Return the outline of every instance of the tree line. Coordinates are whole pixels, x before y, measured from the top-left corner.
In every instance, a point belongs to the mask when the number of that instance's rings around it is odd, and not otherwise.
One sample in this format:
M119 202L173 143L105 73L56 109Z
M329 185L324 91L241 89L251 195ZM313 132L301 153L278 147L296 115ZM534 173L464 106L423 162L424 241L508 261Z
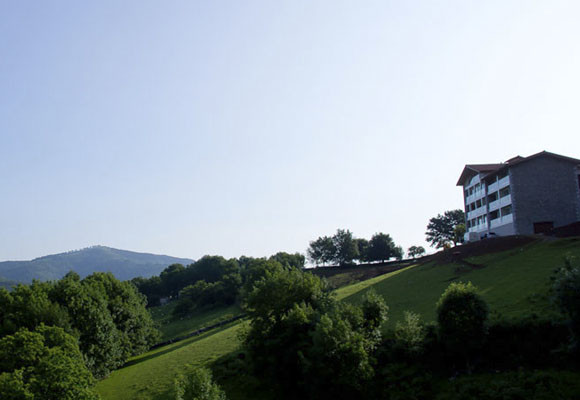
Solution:
M362 238L355 238L349 230L338 229L333 236L327 236L319 237L315 240L310 242L307 252L308 257L311 262L316 265L326 265L330 264L341 265L348 265L352 264L356 261L360 263L371 262L383 262L392 258L399 259L403 258L404 252L401 246L397 246L389 234L381 233L377 233L372 236L370 240Z
M149 306L154 306L160 304L161 299L178 299L173 312L175 317L181 317L203 308L209 308L233 304L239 301L240 292L243 286L260 278L263 267L273 265L288 269L304 269L305 257L299 253L291 254L283 252L279 252L267 258L255 258L243 256L237 259L226 259L220 256L205 256L193 263L186 266L179 264L170 265L157 276L149 278L136 278L131 281L147 298Z

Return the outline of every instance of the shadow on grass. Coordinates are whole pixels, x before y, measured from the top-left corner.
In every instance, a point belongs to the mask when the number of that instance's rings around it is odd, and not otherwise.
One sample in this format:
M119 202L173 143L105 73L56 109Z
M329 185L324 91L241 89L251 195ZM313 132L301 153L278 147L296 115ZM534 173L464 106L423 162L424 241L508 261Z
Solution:
M139 364L145 361L147 361L172 352L196 342L210 336L223 331L231 327L236 325L242 321L238 320L230 323L205 332L197 336L192 337L175 343L169 344L166 346L158 348L148 354L138 358L129 361L124 365L120 369Z

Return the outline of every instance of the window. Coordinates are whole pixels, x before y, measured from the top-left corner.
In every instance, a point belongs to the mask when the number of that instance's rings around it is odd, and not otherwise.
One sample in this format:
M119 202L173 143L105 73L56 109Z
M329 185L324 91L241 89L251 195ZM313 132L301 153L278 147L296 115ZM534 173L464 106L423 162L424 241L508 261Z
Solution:
M500 180L508 176L508 170L507 170L500 172L498 175L498 179Z
M482 223L482 218L481 216L477 218L477 225L481 225Z
M476 208L480 208L482 205L481 200L477 200L476 203Z
M498 218L499 218L499 211L497 210L490 212L490 220L494 220Z
M487 201L486 203L486 198L485 197L481 199L481 201L482 205L486 205Z
M470 207L471 211L474 211L475 209L475 203L471 203Z
M499 195L501 199L502 198L508 196L510 193L510 188L508 185L507 187L503 188L499 191Z
M502 217L508 215L510 215L512 213L512 209L511 205L509 205L507 206L502 208L501 211L501 215Z
M490 203L497 200L498 198L498 193L497 191L489 195L488 196L488 202Z
M472 186L469 190L469 195L472 195L473 193L473 188Z

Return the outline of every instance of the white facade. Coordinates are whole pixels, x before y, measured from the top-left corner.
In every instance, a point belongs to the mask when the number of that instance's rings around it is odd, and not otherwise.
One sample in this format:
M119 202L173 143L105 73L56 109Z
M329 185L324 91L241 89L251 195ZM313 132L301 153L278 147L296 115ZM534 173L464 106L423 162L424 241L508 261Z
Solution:
M486 175L482 173L478 173L470 179L466 181L463 187L464 191L464 202L466 218L466 230L465 241L473 240L490 234L503 235L514 234L512 202L510 191L510 178L508 173L504 175L500 174L490 184L481 179Z

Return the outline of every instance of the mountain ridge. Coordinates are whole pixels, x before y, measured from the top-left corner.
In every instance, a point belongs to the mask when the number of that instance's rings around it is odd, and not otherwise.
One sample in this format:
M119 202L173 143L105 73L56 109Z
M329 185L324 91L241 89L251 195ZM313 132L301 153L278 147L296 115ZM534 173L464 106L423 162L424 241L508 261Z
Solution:
M27 261L6 261L0 262L0 276L6 280L24 283L30 283L34 279L43 281L61 279L67 272L74 271L82 277L89 275L94 272L112 272L119 280L126 280L141 276L146 277L157 275L170 264L178 263L186 265L195 262L192 259L129 251L100 245L96 245L81 249L38 257Z

